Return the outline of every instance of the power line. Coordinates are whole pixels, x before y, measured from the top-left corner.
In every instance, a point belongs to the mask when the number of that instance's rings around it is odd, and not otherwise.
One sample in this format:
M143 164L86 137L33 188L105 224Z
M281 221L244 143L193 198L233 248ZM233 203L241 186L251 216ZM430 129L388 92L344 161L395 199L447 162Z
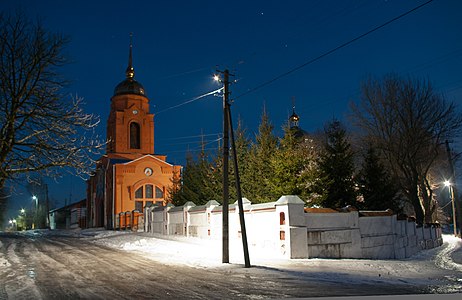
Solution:
M310 60L275 77L255 87L250 89L234 98L234 100L240 98L256 91L282 78L303 68L308 65L313 63L351 44L372 33L394 22L415 11L432 2L434 0L430 0L386 22L342 44L322 54L315 58Z
M207 96L215 94L223 90L223 87L216 90L197 96L179 104L175 105L159 111L155 114L157 115L159 114L181 106L191 103Z
M194 135L190 136L176 137L160 139L161 140L169 140L186 139L202 137L213 136L217 136L222 135L221 131L220 133L212 133L208 134Z

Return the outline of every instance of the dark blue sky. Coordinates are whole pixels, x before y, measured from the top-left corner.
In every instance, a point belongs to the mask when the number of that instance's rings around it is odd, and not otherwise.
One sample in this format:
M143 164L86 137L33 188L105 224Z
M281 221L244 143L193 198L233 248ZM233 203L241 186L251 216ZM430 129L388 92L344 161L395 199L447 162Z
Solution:
M237 82L231 86L232 98L237 97L259 85L332 49L427 1L421 0L291 1L52 1L16 0L0 2L0 9L9 13L20 7L32 18L40 17L47 28L70 36L71 42L66 49L72 63L63 69L65 76L72 81L70 92L85 98L87 111L101 116L100 134L104 136L113 88L123 79L128 57L129 33L133 32L133 62L135 70L135 79L142 83L151 102L151 109L155 115L155 150L157 154L166 154L170 163L183 164L187 149L198 150L200 138L184 138L204 134L210 143L207 148L216 148L216 140L222 129L221 98L210 96L174 109L164 110L220 87L211 79L217 65L219 69L229 68ZM237 99L231 107L235 121L239 115L251 137L257 129L264 104L278 134L291 111L293 96L296 100L296 111L301 117L300 125L308 131L319 129L334 116L344 121L348 110L348 103L358 98L360 84L368 75L381 76L390 72L430 79L438 90L445 94L448 100L460 103L462 98L462 0L436 0L393 23L271 84ZM85 184L81 179L65 177L57 184L50 184L50 197L62 204L72 191L72 201L85 198Z

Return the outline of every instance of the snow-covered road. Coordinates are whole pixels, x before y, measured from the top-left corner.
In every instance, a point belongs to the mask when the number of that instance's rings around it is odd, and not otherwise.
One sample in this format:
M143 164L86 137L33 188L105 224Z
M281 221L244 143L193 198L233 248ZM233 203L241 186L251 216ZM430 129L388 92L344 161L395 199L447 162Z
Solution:
M221 246L219 241L202 240L181 238L171 239L140 233L105 231L61 231L55 230L10 234L0 233L0 299L144 299L188 298L192 299L273 298L329 296L384 295L431 293L462 293L462 266L453 261L461 254L461 240L445 235L443 247L422 252L408 259L400 260L308 259L300 260L290 260L270 258L250 248L252 268L247 269L242 266L242 252L239 244L231 244L231 264L221 264Z

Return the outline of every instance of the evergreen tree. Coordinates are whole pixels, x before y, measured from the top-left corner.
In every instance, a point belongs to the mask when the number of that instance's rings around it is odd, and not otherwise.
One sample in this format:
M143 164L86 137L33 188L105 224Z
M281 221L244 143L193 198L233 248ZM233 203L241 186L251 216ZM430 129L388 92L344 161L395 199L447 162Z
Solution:
M180 206L189 201L193 201L196 205L199 199L199 195L197 192L200 185L200 179L198 175L198 167L196 162L195 162L191 153L188 153L186 157L186 164L183 170L182 179L182 184L180 189L175 192L171 193L171 202L176 206Z
M207 188L210 192L212 194L211 199L216 200L220 203L222 203L223 195L223 158L222 147L219 147L216 153L211 162L210 167L207 174L207 180L206 184Z
M172 178L170 178L171 185L167 187L168 195L167 201L173 204L177 202L177 199L174 197L178 197L177 195L180 193L182 180L182 174L178 171L174 170L172 176Z
M180 206L188 201L192 201L197 205L201 205L213 199L214 195L209 183L209 170L211 166L204 151L201 151L196 160L191 153L188 153L186 159L186 165L183 170L181 187L175 190L172 186L170 200L176 206Z
M198 202L195 202L196 205L201 205L206 203L211 200L220 199L216 198L215 189L214 187L210 185L209 175L212 167L211 161L210 163L208 156L204 150L202 150L199 155L197 162L197 174L200 185L196 189L199 198Z
M385 169L385 167L380 163L380 159L374 147L370 145L367 150L364 156L364 160L361 172L360 171L358 180L359 186L359 191L363 198L363 202L361 204L361 209L374 210L382 210L391 209L396 212L400 212L401 208L396 198L396 196L398 189L397 185L393 183L390 176Z
M251 183L252 177L248 161L249 160L250 144L251 143L247 136L245 128L243 127L241 119L238 119L238 125L234 132L235 144L240 178L240 182L241 190L242 197L248 198L248 195L251 194ZM230 159L229 168L230 172L229 176L230 192L230 199L237 201L237 192L235 186L236 183L235 180L234 163L232 159ZM232 158L232 149L230 149L230 155Z
M320 169L320 177L317 186L321 194L320 203L323 207L335 208L344 207L348 205L356 206L356 196L353 178L354 168L353 153L350 144L347 139L346 132L342 125L339 121L335 119L325 127L325 131L326 139L324 145L324 151L321 153L319 165Z
M272 158L273 177L271 177L272 189L273 193L280 196L285 195L297 195L306 201L311 198L315 190L313 187L317 179L318 173L318 163L317 165L318 156L314 141L307 134L302 132L298 127L291 127L287 125L283 127L284 135L279 141L279 146Z
M249 163L249 182L246 188L249 193L246 197L254 203L270 202L277 200L278 196L271 191L270 179L273 174L271 163L271 159L277 148L277 140L273 133L273 126L265 109L264 109L262 114L261 121L256 138L256 142L251 146L248 163Z
M273 194L282 196L283 195L301 195L303 191L303 183L304 179L303 172L307 163L308 157L304 156L301 151L300 142L295 135L295 131L288 126L284 126L284 136L279 141L279 146L271 158L271 167L273 176L269 178L271 186L271 190Z

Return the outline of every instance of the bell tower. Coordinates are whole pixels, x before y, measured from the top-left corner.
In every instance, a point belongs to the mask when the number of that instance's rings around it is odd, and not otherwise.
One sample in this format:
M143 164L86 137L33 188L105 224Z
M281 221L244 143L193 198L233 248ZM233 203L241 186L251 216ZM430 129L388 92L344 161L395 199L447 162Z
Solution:
M142 85L134 79L135 74L132 62L132 42L130 37L129 56L126 72L126 79L119 83L114 90L114 94L111 99L111 107L107 125L107 136L108 140L107 149L107 153L126 154L154 154L154 115L149 113L149 100Z

